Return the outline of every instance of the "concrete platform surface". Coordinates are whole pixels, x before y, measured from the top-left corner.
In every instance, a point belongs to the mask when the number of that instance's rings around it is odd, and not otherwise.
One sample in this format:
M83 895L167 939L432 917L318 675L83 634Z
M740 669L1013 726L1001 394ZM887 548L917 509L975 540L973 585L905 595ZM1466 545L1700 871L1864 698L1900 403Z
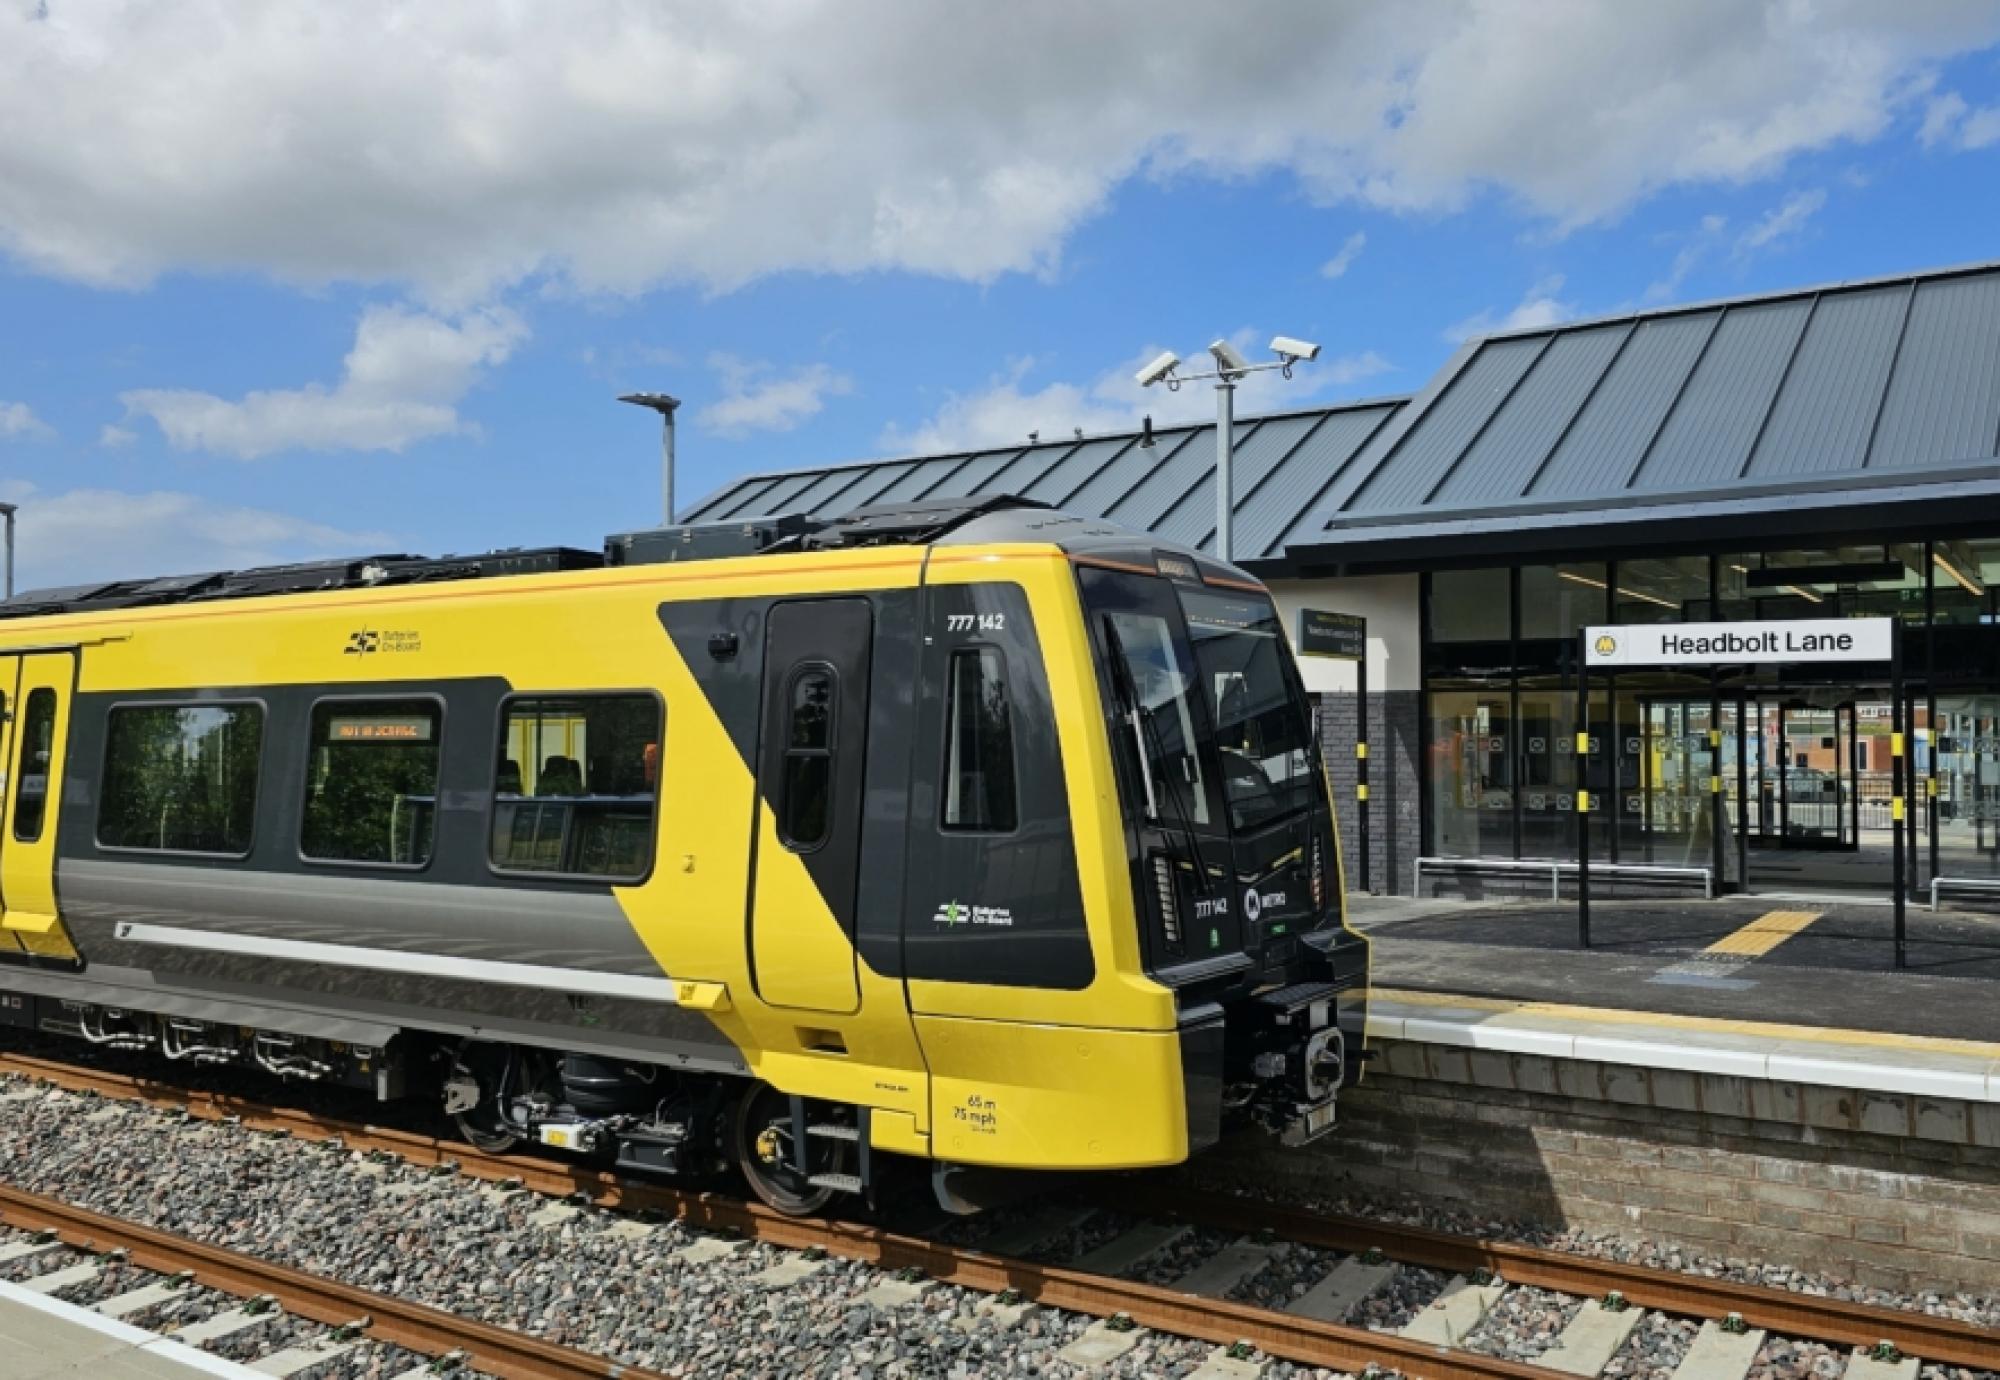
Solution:
M9 1283L0 1283L0 1371L10 1380L53 1380L87 1376L92 1380L268 1380L253 1370L71 1304L39 1295Z
M1973 1042L2000 1047L2000 917L1910 909L1906 918L1905 969L1893 967L1892 913L1888 906L1750 897L1601 902L1593 905L1591 948L1581 948L1575 902L1410 902L1403 898L1355 897L1352 922L1372 940L1375 985L1383 988L1615 1010Z

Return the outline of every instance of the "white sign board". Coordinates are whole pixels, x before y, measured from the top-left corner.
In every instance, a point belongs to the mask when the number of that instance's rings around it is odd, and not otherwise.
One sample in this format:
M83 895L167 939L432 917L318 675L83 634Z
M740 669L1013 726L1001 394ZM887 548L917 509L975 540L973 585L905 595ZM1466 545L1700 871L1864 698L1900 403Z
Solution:
M1711 666L1750 663L1814 662L1889 662L1891 655L1893 619L1861 618L1589 627L1584 634L1588 667L1664 665Z

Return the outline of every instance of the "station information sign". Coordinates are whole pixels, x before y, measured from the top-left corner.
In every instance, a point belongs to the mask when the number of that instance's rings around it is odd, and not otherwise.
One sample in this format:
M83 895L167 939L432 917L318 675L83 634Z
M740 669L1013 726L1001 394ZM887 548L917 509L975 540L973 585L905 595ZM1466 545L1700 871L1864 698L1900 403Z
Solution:
M1366 657L1366 621L1363 617L1303 607L1299 612L1299 631L1297 646L1299 654L1362 662Z
M1849 619L1765 620L1719 623L1677 623L1586 628L1584 642L1587 667L1678 665L1711 666L1796 662L1888 662L1892 655L1892 618L1878 617Z

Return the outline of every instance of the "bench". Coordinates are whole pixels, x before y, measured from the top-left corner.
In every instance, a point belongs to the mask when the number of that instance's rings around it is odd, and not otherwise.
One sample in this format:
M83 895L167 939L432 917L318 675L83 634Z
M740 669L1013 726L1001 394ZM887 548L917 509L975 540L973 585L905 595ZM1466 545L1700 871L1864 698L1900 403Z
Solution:
M1930 910L1936 912L1939 907L1940 889L1948 889L2000 893L2000 877L1961 877L1937 876L1930 881Z
M1420 897L1424 870L1494 876L1506 876L1522 873L1549 874L1552 899L1561 900L1560 885L1564 875L1576 876L1580 868L1574 861L1551 860L1514 860L1448 857L1420 857L1415 860L1412 896ZM1620 879L1681 884L1701 883L1705 899L1714 899L1713 868L1591 862L1590 871L1592 878Z

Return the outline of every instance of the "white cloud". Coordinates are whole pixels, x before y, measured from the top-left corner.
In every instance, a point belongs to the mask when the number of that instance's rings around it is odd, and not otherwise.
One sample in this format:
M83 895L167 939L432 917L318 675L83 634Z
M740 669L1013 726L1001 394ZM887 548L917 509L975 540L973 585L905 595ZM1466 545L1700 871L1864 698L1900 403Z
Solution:
M96 489L78 489L44 496L25 483L12 485L7 498L22 504L18 521L20 589L85 582L241 567L328 556L358 555L395 548L396 540L379 532L351 531L273 511L222 503L183 492L134 493Z
M0 402L0 440L21 439L33 440L48 439L55 435L54 430L38 418L28 404L20 402Z
M133 444L137 439L137 433L130 429L113 424L106 424L101 429L99 435L99 446L106 448L117 448Z
M1025 443L1031 431L1053 440L1080 430L1087 434L1133 429L1149 414L1159 426L1214 418L1216 401L1210 384L1189 384L1176 391L1139 387L1132 376L1162 351L1154 344L1085 384L1058 380L1029 388L1027 381L1038 363L1032 358L1018 359L976 393L951 395L932 416L913 428L888 427L879 441L885 452L921 454ZM1237 387L1236 410L1239 417L1309 405L1326 392L1393 371L1394 366L1373 350L1298 365L1292 380L1284 380L1277 370L1248 375ZM1254 361L1264 353L1252 345L1258 334L1246 328L1231 334L1231 342ZM1182 352L1192 371L1208 367L1205 349Z
M1249 24L1230 6L1193 6L1164 24L1151 0L1060 6L912 6L889 0L802 0L784 7L581 0L556 7L354 0L333 23L312 0L245 6L218 0L0 6L0 128L22 136L0 140L0 248L36 270L94 283L137 283L169 270L258 270L297 280L414 283L430 301L468 302L537 273L590 290L628 291L672 281L725 289L771 272L897 269L976 280L1051 267L1069 234L1132 176L1289 174L1309 199L1434 213L1491 191L1562 228L1611 217L1661 187L1767 178L1800 153L1877 140L1927 95L1937 62L2000 39L2000 15L1987 0L1686 0L1647 6L1584 0L1420 0L1388 7L1274 0Z
M501 307L466 312L454 320L401 307L374 306L362 314L338 384L250 392L237 401L186 389L139 389L119 395L130 414L151 417L174 447L251 459L287 450L342 451L399 451L423 439L471 431L455 407L484 369L504 362L528 332L520 317Z
M1345 240L1335 255L1322 265L1320 271L1321 276L1328 279L1337 279L1343 276L1357 259L1366 244L1366 234L1357 230Z
M1666 274L1648 286L1641 298L1642 305L1655 305L1673 299L1696 267L1716 249L1728 227L1727 218L1719 214L1711 213L1702 217L1694 230L1679 238L1679 246Z
M1546 328L1574 318L1577 314L1576 306L1557 297L1566 282L1562 274L1546 276L1531 286L1517 305L1496 319L1490 309L1455 323L1444 332L1444 338L1453 343L1460 343L1478 336L1511 331Z
M694 418L702 428L726 437L742 437L758 431L789 432L822 411L827 397L849 394L853 387L852 379L819 362L783 372L766 363L747 361L725 353L714 353L709 358L710 367L723 379L724 397L699 409Z
M1963 151L1973 151L2000 143L2000 106L1973 108L1957 92L1947 92L1929 101L1919 133L1919 141L1926 149L1941 146Z
M1812 189L1794 195L1767 213L1745 231L1738 243L1739 252L1748 253L1801 234L1807 224L1824 206L1827 198L1824 189Z

